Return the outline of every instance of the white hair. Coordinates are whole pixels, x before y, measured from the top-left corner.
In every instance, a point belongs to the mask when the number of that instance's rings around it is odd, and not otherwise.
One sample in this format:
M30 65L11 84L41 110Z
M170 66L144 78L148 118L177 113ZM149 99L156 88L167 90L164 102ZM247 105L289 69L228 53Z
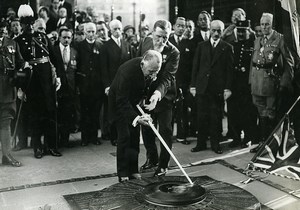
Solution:
M116 25L120 25L122 30L122 24L119 20L115 19L113 20L109 23L109 27L110 29L114 26Z
M86 32L88 27L93 27L95 30L96 32L96 25L94 23L90 22L86 23L84 25L84 31Z
M215 24L219 25L222 31L226 28L225 27L224 23L220 20L213 20L211 23L211 25Z
M264 18L270 19L272 24L273 20L273 14L269 13L263 13L261 17L261 19Z

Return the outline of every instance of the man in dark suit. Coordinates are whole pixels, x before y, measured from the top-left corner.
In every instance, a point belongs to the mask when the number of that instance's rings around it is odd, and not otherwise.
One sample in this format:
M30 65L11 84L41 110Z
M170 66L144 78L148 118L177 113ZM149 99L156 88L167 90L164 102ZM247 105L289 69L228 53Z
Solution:
M172 112L173 106L176 96L176 84L175 76L177 71L179 60L179 51L175 46L168 41L172 27L170 22L165 20L159 20L155 22L152 37L146 37L144 41L140 45L137 55L142 55L146 50L153 49L161 53L163 58L163 62L161 70L157 76L157 79L151 83L148 92L149 98L146 102L145 109L150 111L154 119L156 119L159 125L160 134L163 137L170 149L172 148ZM144 144L147 150L147 161L142 167L142 169L153 168L158 162L158 167L154 175L160 175L165 174L167 169L170 158L169 154L162 144L160 145L161 151L159 161L158 160L158 154L155 142L155 135L151 129L143 129Z
M109 25L111 32L111 38L104 44L101 52L101 56L102 72L103 76L102 78L105 90L105 93L107 96L112 82L120 65L132 58L132 52L131 47L129 43L122 39L122 23L118 20L112 20ZM112 144L115 145L116 143L116 129L114 125L111 125L110 134L110 139ZM107 110L106 108L103 109Z
M96 27L94 23L86 23L84 27L84 31L87 38L78 44L78 68L77 75L78 79L77 82L79 89L80 94L81 114L81 136L82 140L81 145L86 146L90 142L96 145L100 145L101 143L98 139L98 134L99 118L101 107L103 100L104 90L101 78L101 66L100 60L101 56L100 54L102 43L97 41L95 41L96 37Z
M60 7L62 7L66 8L67 12L67 17L69 20L72 16L72 5L68 2L64 0L59 0L60 4L59 8Z
M192 152L197 152L206 149L206 141L208 137L206 131L209 130L209 132L211 143L211 147L214 152L218 154L222 153L219 143L222 131L222 107L224 107L224 100L226 100L230 97L233 73L233 47L220 39L222 32L224 29L224 23L218 19L211 22L210 33L211 38L207 41L198 44L195 54L193 65L192 81L190 90L193 95L197 94L198 116L198 129L197 146L191 149ZM206 123L207 119L209 122L209 128L207 128Z
M59 18L57 22L57 29L59 29L63 26L68 27L66 28L72 29L72 25L70 21L68 20L67 15L67 9L63 7L61 7L60 9L59 7L58 15L59 13Z
M180 52L180 58L179 65L178 69L176 73L176 83L177 91L178 95L177 96L175 114L176 114L177 132L177 141L183 144L191 144L186 138L188 134L189 127L188 116L188 101L190 94L189 90L189 86L191 82L191 75L193 58L196 45L195 41L182 37L186 27L186 20L182 17L178 17L173 27L174 29L174 35L170 36L169 40Z
M151 80L155 77L160 69L162 62L162 58L161 54L153 50L149 50L141 57L135 58L128 61L121 65L110 87L109 96L109 117L110 121L115 121L118 133L117 154L117 171L120 183L121 182L131 179L139 179L140 177L138 166L139 142L139 135L140 133L138 124L147 125L148 120L151 120L150 115L145 114L140 117L138 111L135 105L140 103L145 93L146 80L150 79Z
M210 31L209 33L211 19L211 15L206 11L204 10L199 13L197 23L197 27L195 31L195 39L196 43L197 43L208 40L210 36Z
M76 50L73 47L69 47L72 40L72 32L68 29L62 29L59 33L59 37L60 43L54 47L54 56L55 58L54 65L56 68L57 75L61 82L61 87L58 93L58 109L59 131L59 143L63 146L69 147L69 136L71 131L74 127L76 112L77 93L75 83L75 73L77 69L77 65L78 55Z

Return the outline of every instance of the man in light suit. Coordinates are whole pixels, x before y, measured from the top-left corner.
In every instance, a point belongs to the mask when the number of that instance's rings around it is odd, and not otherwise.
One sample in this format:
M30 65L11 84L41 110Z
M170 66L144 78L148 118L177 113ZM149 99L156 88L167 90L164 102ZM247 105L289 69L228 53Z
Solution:
M153 50L149 50L141 57L135 58L128 61L121 65L110 87L109 96L109 118L111 121L115 121L118 133L117 154L117 171L120 183L129 179L139 179L140 175L138 171L139 137L140 132L138 124L147 125L147 121L151 120L150 115L145 114L140 116L140 114L135 105L139 104L145 93L144 91L146 84L146 80L151 80L155 78L162 64L162 57L160 53Z
M105 93L107 96L112 82L115 76L120 65L132 58L132 52L130 44L123 39L122 38L122 23L118 20L115 19L110 22L111 38L103 46L101 53L101 57L102 71L103 77L102 77L105 90ZM112 145L116 145L116 129L114 125L112 125L110 131L110 138ZM107 110L106 108L103 109Z
M57 75L60 79L61 83L61 87L58 93L58 107L59 131L59 143L63 146L69 147L69 136L71 131L74 127L76 112L77 93L75 83L75 73L77 69L77 65L78 55L76 50L72 47L69 46L72 40L72 32L68 29L62 29L59 33L60 44L53 47L54 54L55 60L54 65L56 68Z
M198 44L195 54L193 65L192 80L190 91L195 96L197 93L198 117L198 129L197 146L191 149L192 152L197 152L206 149L206 141L208 137L206 130L209 130L209 132L211 143L211 148L215 153L220 154L222 153L219 143L222 131L222 107L224 107L224 100L226 100L230 97L233 73L233 64L234 60L233 53L233 47L229 44L219 39L220 38L224 29L224 23L218 19L211 22L210 33L211 38L208 40ZM209 122L209 128L207 128L206 123L207 119Z
M100 53L101 51L102 43L97 41L96 40L96 28L95 24L90 22L84 25L84 30L86 39L82 41L78 44L78 69L76 73L77 75L77 82L79 89L80 94L81 114L81 129L82 133L81 136L82 140L81 145L86 146L90 142L96 145L100 145L101 143L98 139L98 135L99 117L101 108L103 101L104 90L101 77L101 68L102 66L100 62L101 57Z
M153 49L161 53L163 57L163 62L161 70L157 76L157 79L151 83L148 92L148 97L146 101L145 109L150 112L153 117L158 123L161 136L162 136L171 150L172 146L172 112L173 106L176 96L176 82L175 77L178 67L180 54L177 48L173 44L168 41L172 27L170 22L165 20L159 20L155 22L152 37L146 37L144 41L140 45L137 54L139 56L149 49ZM158 166L154 174L154 176L164 175L167 170L170 158L170 155L162 144L160 146L161 150L159 160L158 159L158 154L155 142L155 136L152 130L144 128L143 131L144 144L147 150L147 161L142 167L142 169L146 169L154 167L158 162Z

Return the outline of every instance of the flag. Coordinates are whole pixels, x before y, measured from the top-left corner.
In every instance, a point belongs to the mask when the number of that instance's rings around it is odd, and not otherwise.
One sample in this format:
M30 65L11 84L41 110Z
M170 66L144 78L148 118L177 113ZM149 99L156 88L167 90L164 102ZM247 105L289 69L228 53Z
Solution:
M294 135L293 129L291 128L288 115L285 116L276 127L272 135L268 139L265 144L264 148L260 149L256 155L252 159L250 164L254 169L263 171L272 174L294 179L296 180L300 180L300 150L299 146L296 142Z
M299 37L300 17L299 12L300 14L299 7L300 9L299 1L297 4L297 0L279 0L283 9L288 12L289 20L290 23L286 25L283 26L286 27L291 27L286 30L284 30L284 35L286 36L290 36L291 34L292 42L292 48L290 45L289 47L295 50L299 58L300 56L300 44Z

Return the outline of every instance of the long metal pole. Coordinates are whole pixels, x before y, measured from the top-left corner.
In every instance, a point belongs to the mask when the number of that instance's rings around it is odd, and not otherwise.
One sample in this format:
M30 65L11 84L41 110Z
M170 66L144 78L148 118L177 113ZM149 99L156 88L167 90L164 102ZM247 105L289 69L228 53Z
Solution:
M168 146L155 127L152 122L149 121L148 123L151 128L158 138L168 152L180 169L187 179L192 186L193 184L193 183L189 176L188 175L182 167L178 160L177 159ZM142 108L138 105L136 105L136 106L140 112L140 113L144 115L145 113Z

